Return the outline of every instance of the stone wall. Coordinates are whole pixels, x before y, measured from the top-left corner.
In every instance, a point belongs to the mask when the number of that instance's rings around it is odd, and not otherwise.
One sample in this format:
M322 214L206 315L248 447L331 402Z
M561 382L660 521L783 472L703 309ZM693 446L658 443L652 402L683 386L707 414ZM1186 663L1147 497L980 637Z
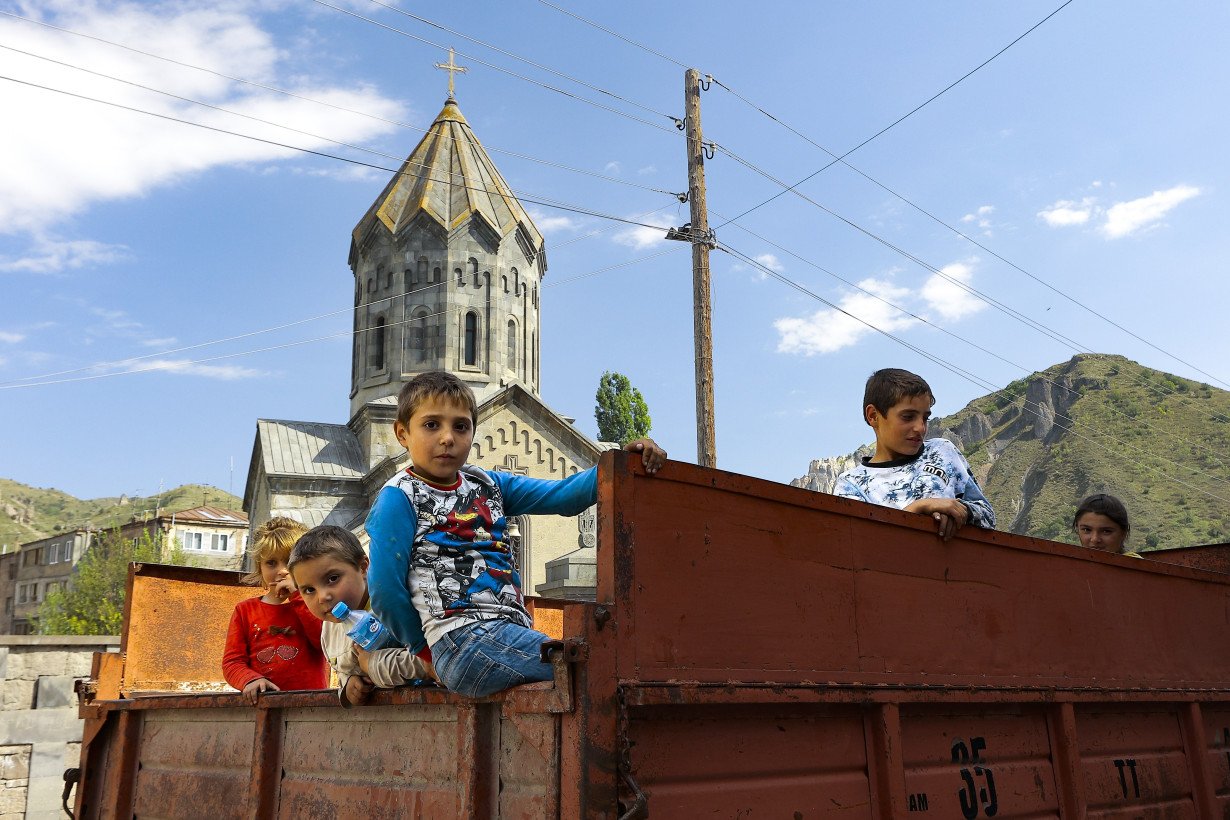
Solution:
M58 820L64 816L61 803L64 770L78 765L83 724L79 718L74 682L89 677L94 651L119 651L119 638L106 636L11 636L0 636L0 677L3 681L0 717L0 820Z

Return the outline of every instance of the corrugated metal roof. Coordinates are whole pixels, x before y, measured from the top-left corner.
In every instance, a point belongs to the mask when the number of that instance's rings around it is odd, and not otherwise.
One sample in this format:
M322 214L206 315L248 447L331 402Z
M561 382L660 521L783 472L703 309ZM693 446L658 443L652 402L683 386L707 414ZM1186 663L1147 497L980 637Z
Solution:
M197 521L215 523L227 523L247 525L249 520L244 513L211 506L200 506L198 507L174 512L169 514L163 513L162 518L174 517L178 521Z
M264 468L268 475L284 475L347 478L362 478L366 471L359 443L351 430L344 425L309 422L270 420L261 419L257 423Z

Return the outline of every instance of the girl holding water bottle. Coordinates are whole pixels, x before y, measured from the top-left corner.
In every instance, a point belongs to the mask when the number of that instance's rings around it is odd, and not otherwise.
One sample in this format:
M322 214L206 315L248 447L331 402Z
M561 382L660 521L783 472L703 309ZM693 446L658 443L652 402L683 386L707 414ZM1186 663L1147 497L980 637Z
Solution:
M371 628L372 616L365 611L369 606L366 576L369 561L358 539L348 530L337 526L323 525L314 528L301 537L295 545L288 562L289 570L309 611L322 621L321 643L326 659L339 676L341 705L349 707L363 703L376 687L389 688L420 680L436 680L428 649L420 656L393 642L392 646L367 651L357 641L380 646L382 627ZM357 625L358 630L353 638L349 633Z

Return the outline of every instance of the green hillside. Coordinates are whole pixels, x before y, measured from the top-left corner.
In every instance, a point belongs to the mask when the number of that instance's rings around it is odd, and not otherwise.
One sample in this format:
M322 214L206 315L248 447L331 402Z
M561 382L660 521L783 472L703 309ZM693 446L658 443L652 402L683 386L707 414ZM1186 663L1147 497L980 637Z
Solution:
M960 412L936 422L936 427L960 442L987 495L995 504L1001 529L1057 540L1075 541L1070 525L1075 505L1087 494L1104 491L1120 497L1129 508L1132 524L1131 543L1137 550L1230 541L1230 446L1230 392L1144 367L1121 356L1086 354L1009 385L1003 390L972 402Z
M82 500L58 490L31 487L9 479L0 479L0 542L11 550L21 543L54 535L65 530L85 526L107 528L137 518L149 517L158 505L164 511L181 510L206 504L233 510L242 509L242 500L214 487L202 485L184 485L165 492L160 496L138 497L122 500L119 496Z

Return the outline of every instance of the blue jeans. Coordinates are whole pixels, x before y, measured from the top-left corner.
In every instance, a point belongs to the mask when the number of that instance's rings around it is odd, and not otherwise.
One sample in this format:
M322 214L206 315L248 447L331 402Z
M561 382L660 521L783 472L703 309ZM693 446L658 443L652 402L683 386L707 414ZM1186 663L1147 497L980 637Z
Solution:
M440 680L449 690L466 696L481 697L524 683L551 680L553 676L552 665L541 661L540 646L550 638L538 631L506 621L497 619L484 621L446 633L441 639L431 646L433 661Z

